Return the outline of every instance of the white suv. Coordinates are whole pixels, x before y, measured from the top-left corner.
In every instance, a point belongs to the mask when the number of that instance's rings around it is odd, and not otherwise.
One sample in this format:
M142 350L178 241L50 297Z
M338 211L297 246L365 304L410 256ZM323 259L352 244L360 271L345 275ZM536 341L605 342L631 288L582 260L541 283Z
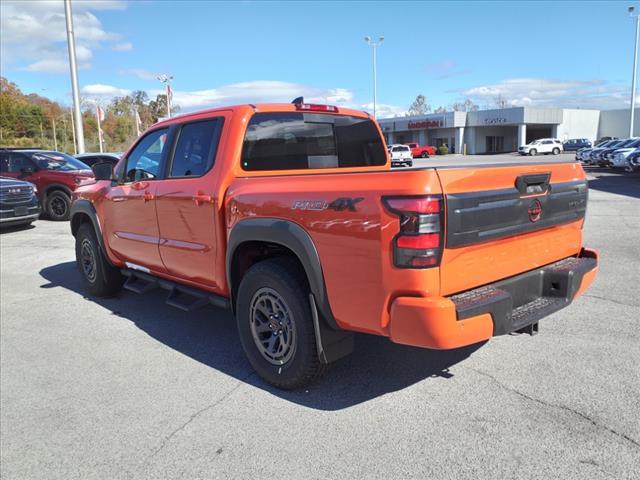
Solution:
M392 144L387 147L390 155L392 167L401 167L406 166L411 167L413 164L413 156L410 147L406 145L396 144Z
M529 155L534 156L540 153L546 154L550 153L556 155L563 151L563 146L560 140L552 138L544 138L533 141L526 145L519 147L518 152L522 155Z

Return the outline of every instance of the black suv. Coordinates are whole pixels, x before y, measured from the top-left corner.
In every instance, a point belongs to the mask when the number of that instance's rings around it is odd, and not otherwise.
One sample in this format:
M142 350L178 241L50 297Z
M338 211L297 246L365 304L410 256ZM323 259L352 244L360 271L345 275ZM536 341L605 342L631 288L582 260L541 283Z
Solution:
M1 227L30 224L40 216L40 208L37 196L37 190L35 186L29 182L18 180L12 178L0 177L0 223Z

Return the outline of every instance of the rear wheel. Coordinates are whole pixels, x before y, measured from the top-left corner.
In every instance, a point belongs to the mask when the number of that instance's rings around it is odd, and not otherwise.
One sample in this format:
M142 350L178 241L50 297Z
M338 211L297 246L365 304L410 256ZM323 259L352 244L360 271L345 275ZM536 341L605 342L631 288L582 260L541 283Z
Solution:
M98 242L96 234L92 225L85 223L80 226L76 235L76 261L86 287L89 292L94 295L104 297L111 296L121 289L124 279L119 270L107 261Z
M536 156L537 154L537 150L535 149L530 149L529 154L531 156Z
M313 326L308 294L307 280L299 265L291 259L285 257L262 261L251 267L242 280L238 290L236 314L239 336L244 350L253 368L267 382L277 387L285 389L294 389L310 384L323 374L327 366L319 361L317 354L315 332Z
M64 221L69 219L71 201L69 197L65 192L59 191L55 191L46 196L46 211L49 218L55 221Z
M552 152L554 156L555 155L558 155L560 152L559 148L554 148Z
M427 151L423 151L421 154L421 158L429 158L429 155Z

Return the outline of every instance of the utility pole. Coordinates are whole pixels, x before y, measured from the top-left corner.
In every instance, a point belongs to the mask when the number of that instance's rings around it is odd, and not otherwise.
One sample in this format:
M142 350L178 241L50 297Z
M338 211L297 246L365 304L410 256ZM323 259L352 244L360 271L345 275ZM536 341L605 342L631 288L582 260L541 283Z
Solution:
M83 126L80 108L80 104L77 69L76 56L76 50L71 3L71 0L64 0L68 47L70 72L71 76L73 103L73 114L75 121L75 128L77 129L75 133L77 141L77 153L85 153L85 148Z
M637 65L638 46L638 42L640 30L640 14L635 13L635 6L629 6L628 10L631 17L635 17L636 21L636 26L634 50L633 65L633 70L631 94L630 117L630 124L629 137L634 137L634 115L635 107L636 87Z
M56 133L56 123L55 116L52 116L52 125L54 144L54 150L57 151L58 151L58 147Z
M372 40L372 38L367 35L364 39L368 45L372 46L373 64L373 115L376 119L377 97L377 66L376 51L377 47L381 45L384 40L384 37L380 37L377 41Z
M75 126L73 111L70 112L72 136L74 149L74 155L79 153L78 150L76 141Z

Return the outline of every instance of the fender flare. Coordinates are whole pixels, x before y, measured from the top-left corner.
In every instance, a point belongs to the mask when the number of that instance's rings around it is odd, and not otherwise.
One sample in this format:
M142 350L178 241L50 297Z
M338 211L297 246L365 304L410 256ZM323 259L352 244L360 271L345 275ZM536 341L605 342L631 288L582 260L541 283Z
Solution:
M236 249L245 242L258 241L273 243L286 247L296 255L303 267L309 282L310 289L322 318L331 329L341 330L334 317L329 304L323 273L318 252L312 239L304 229L295 223L287 220L272 218L250 218L239 221L233 228L229 236L227 248L226 265L227 280L230 290L236 282L232 272L233 260ZM233 292L231 292L232 300L232 306L234 305Z
M105 249L104 241L100 224L96 211L93 205L89 200L83 199L78 199L72 203L70 213L70 227L72 235L75 237L78 229L81 224L77 219L82 215L86 215L91 221L97 237L99 245L107 262L111 263Z
M43 193L43 204L46 200L46 199L51 192L57 190L61 190L71 198L72 196L72 190L67 186L63 184L62 184L54 183L56 184L51 184L46 186Z

